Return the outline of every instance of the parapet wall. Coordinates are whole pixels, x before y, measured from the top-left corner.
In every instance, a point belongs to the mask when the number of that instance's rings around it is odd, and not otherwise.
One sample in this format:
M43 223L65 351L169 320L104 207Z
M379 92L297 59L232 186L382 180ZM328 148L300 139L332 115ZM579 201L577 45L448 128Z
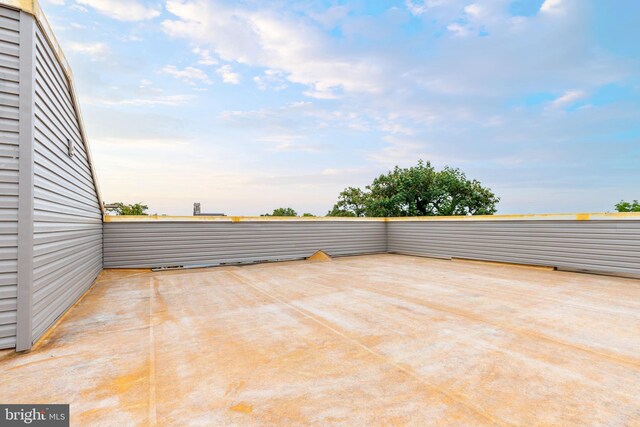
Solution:
M236 263L304 259L320 249L332 256L381 253L386 251L386 222L377 220L341 220L337 221L319 220L262 220L258 218L240 220L229 218L194 220L187 218L168 220L129 221L107 216L104 226L104 268L141 268L207 266Z
M458 258L554 267L559 269L636 276L640 276L640 214L578 214L574 215L514 215L474 217L368 218L311 218L175 217L106 217L104 228L104 268L143 268L204 265L300 259L309 256L317 250L322 250L333 256L388 252L449 259Z
M604 273L619 275L640 276L640 217L635 215L602 215L578 215L573 219L565 219L561 216L534 216L518 219L497 216L493 219L473 220L473 216L467 219L429 220L411 219L393 220L388 221L388 250L393 253L435 257L448 259L457 258L546 266L565 270Z

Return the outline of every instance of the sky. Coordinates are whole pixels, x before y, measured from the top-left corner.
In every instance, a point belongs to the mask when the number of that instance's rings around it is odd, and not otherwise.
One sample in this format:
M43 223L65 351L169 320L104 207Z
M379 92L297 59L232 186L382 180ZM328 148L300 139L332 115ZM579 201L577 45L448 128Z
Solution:
M326 214L346 186L364 186L396 165L407 168L423 158L439 168L449 164L489 187L501 198L497 213L612 212L615 202L640 198L640 2L636 0L461 0L351 1L97 0L40 0L71 67L104 201L145 202L152 214L191 215L193 202L201 202L203 211L253 216L284 206L319 215Z

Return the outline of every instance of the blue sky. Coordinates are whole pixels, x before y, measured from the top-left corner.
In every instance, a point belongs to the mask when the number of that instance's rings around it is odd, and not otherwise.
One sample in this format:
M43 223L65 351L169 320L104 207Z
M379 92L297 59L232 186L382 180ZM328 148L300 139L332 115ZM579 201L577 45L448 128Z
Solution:
M363 186L395 165L408 166L422 159L459 168L500 195L499 213L611 211L618 200L640 198L640 9L638 0L610 2L581 0L467 0L348 1L94 0L42 0L42 5L72 67L104 200L148 203L151 213L190 214L194 201L200 201L204 210L240 215L261 214L279 206L290 206L298 211L325 215L344 186Z

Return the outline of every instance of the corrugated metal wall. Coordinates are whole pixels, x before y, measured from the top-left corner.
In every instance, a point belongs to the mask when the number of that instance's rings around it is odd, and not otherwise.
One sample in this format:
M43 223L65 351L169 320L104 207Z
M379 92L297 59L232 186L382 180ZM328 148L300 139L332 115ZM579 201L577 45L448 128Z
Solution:
M308 257L318 250L322 250L333 256L384 252L386 248L385 222L379 221L265 221L219 222L138 221L134 222L105 222L104 227L104 264L106 268L186 266L209 264L297 259Z
M640 275L640 220L591 220L587 221L543 220L487 220L479 221L431 220L427 221L388 221L388 250L395 253L450 258L462 258L549 266L571 270L601 272L628 275Z
M102 214L86 151L84 145L69 83L62 68L41 29L36 29L36 43L34 175L34 233L33 338L37 339L54 321L89 288L102 269ZM73 147L73 155L69 155L69 142Z
M19 45L20 13L0 6L0 171L0 349L14 347L16 342L17 290L17 251L18 207L19 118Z

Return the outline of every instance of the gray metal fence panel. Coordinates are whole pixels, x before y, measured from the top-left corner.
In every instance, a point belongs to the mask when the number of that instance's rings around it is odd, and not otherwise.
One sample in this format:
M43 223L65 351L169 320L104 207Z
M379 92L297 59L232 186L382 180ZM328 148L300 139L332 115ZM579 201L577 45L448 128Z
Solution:
M393 253L450 258L461 258L549 266L561 269L598 272L627 275L640 275L640 220L592 220L586 221L566 220L487 220L477 221L433 220L429 221L392 221L388 222L388 250Z
M178 266L211 265L227 263L287 260L306 258L321 249L332 256L385 252L386 248L385 223L381 221L275 221L209 222L150 221L146 222L105 222L104 227L104 267L109 268L144 268Z
M70 84L44 33L38 28L36 32L36 42L34 175L33 324L33 340L37 339L53 322L89 288L102 269L102 215L100 204L71 91Z
M19 149L19 48L20 12L0 6L0 166L0 307L0 349L14 347L16 342L17 302L17 260Z

